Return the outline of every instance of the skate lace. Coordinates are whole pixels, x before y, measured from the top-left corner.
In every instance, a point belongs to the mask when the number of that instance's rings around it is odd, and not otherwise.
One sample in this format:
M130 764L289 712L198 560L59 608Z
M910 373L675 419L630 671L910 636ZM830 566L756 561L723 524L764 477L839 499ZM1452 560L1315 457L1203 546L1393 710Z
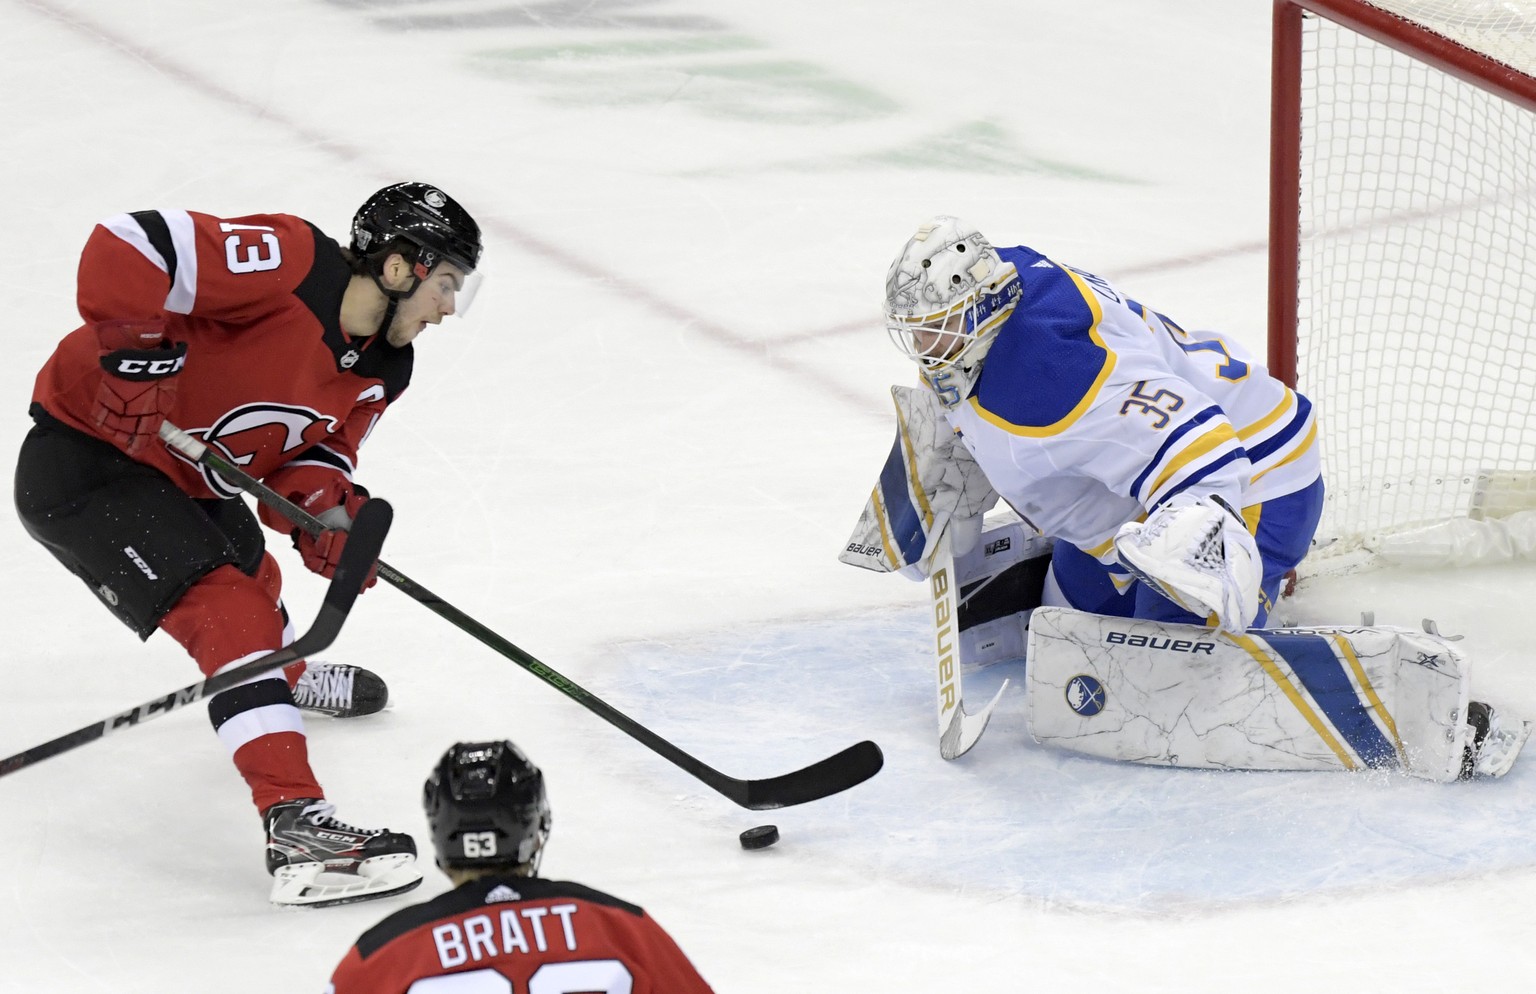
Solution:
M350 705L353 693L355 669L349 666L333 666L326 664L311 664L300 678L295 689L296 703L322 708L343 709Z
M315 826L367 836L377 835L381 831L365 829L342 822L334 817L335 806L330 802L321 800L307 805L303 810L301 816L304 820Z

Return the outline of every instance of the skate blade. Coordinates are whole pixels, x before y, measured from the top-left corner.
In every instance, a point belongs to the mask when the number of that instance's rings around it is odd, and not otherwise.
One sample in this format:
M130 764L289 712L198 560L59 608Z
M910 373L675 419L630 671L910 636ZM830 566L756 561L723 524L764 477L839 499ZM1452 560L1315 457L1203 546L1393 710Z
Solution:
M274 880L269 899L272 904L318 908L373 900L408 892L421 884L423 876L412 855L403 853L370 858L359 863L338 867L314 862L280 867L274 873Z

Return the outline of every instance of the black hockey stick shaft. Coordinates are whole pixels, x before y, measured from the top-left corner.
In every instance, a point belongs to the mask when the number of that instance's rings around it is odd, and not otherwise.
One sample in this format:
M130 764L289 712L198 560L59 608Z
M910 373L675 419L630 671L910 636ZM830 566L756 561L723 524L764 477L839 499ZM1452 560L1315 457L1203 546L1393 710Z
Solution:
M134 707L4 759L0 759L0 777L113 734L137 726L252 679L258 678L329 647L338 635L380 551L392 520L392 509L387 502L368 500L360 510L313 625L286 647L206 679L152 699Z
M740 779L721 773L623 713L381 560L377 575L463 631L510 660L735 803L749 809L764 810L803 804L846 790L874 776L883 766L883 753L873 741L864 740L832 756L790 773L763 779ZM188 434L166 422L159 435L171 447L276 510L312 534L325 529L320 521Z

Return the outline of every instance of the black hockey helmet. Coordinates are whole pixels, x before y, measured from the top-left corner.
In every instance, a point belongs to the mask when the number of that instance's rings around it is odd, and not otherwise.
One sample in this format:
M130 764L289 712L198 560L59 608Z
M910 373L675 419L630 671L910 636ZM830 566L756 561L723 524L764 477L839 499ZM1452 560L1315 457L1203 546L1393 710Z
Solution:
M535 874L552 824L542 772L510 741L494 741L456 744L445 753L424 786L423 802L436 852L436 864L443 869L489 869L526 867Z
M382 250L398 237L417 247L422 277L442 261L447 261L468 274L476 269L482 252L481 229L464 208L436 187L420 182L402 182L383 188L368 198L355 214L351 229L351 249L360 259Z

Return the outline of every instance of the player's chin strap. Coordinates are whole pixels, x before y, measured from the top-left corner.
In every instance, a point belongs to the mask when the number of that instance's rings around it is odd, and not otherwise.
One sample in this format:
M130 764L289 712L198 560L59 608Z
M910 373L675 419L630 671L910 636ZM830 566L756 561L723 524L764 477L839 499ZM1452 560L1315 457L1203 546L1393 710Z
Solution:
M385 335L390 327L398 309L400 302L413 296L430 273L435 261L435 254L423 251L422 258L413 264L412 273L413 281L407 290L390 290L383 282L381 272L376 270L370 265L368 271L377 287L387 297L387 305L375 333L377 335Z

